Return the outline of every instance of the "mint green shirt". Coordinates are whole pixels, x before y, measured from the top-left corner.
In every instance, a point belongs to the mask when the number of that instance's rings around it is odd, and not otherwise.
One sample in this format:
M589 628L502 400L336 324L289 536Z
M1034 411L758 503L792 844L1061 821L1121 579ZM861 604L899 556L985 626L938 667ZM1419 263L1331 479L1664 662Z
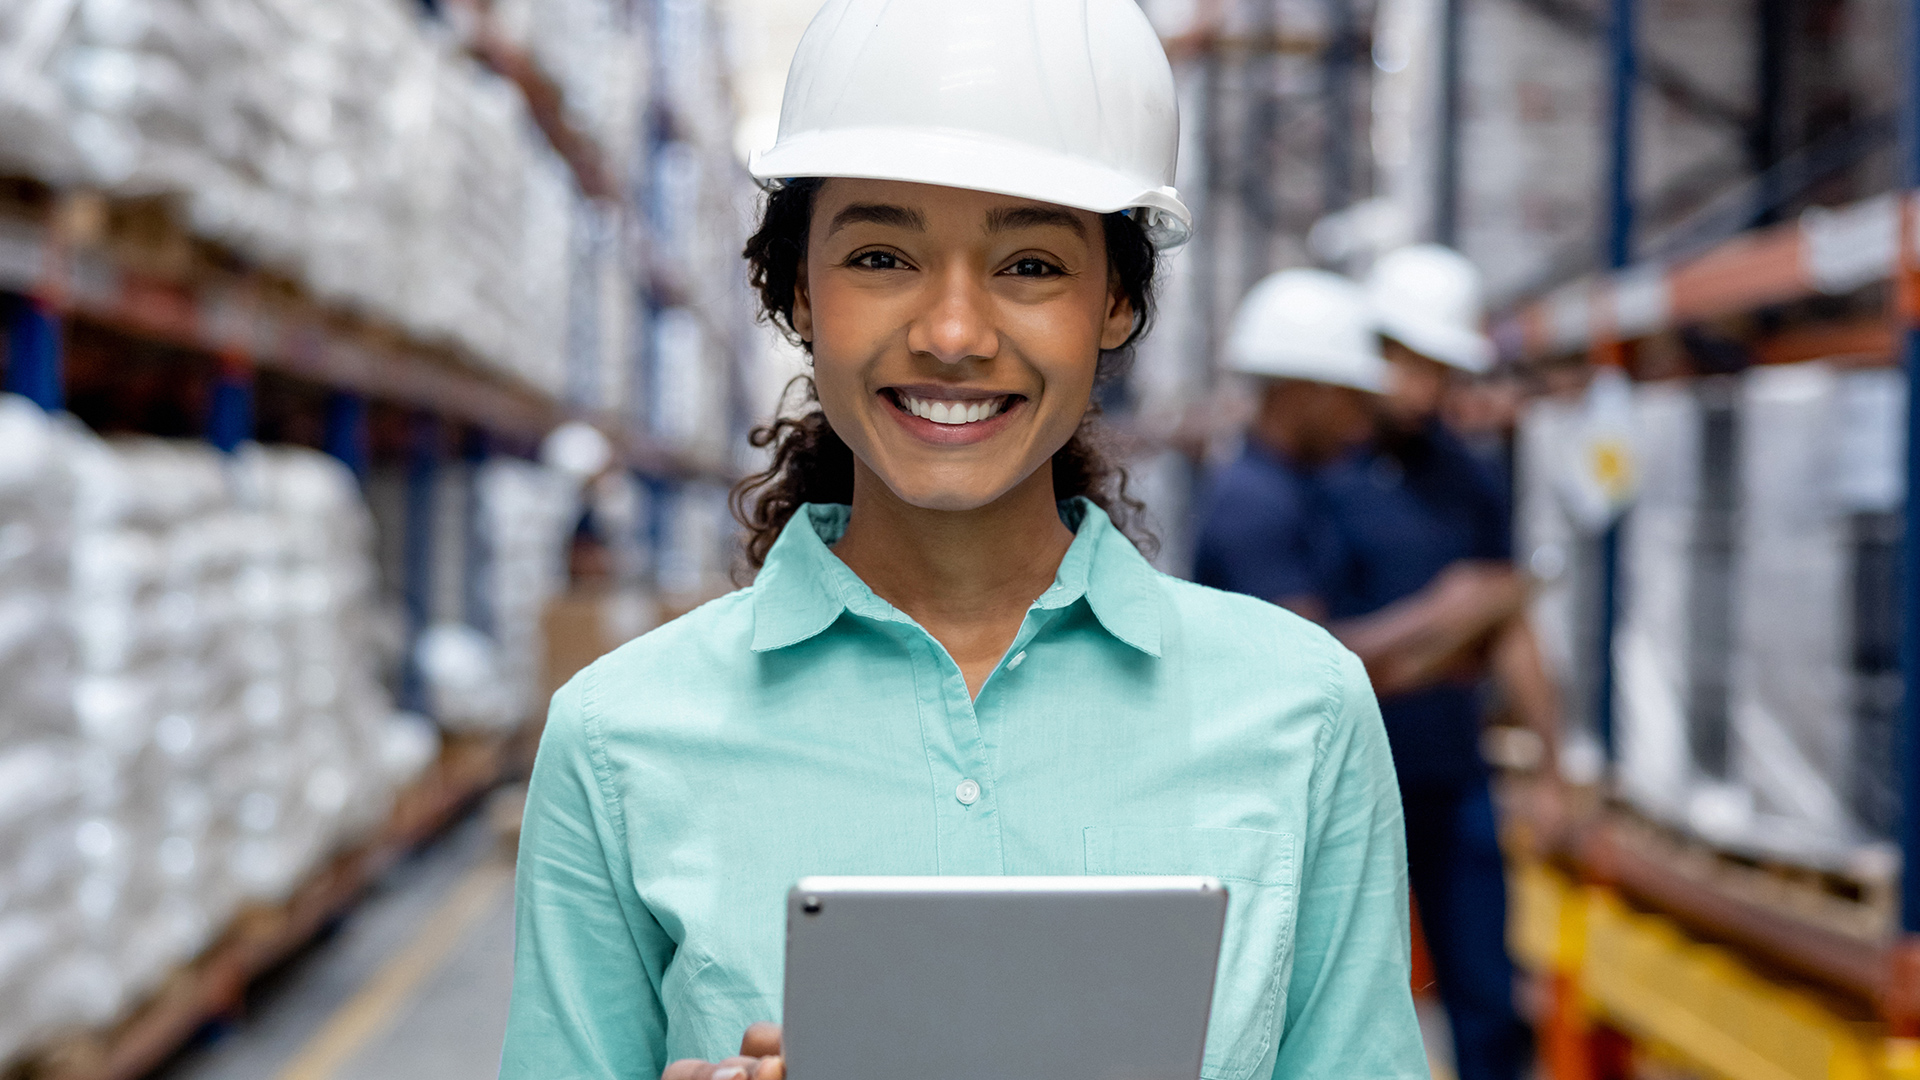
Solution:
M750 1022L780 1020L786 891L802 875L1203 874L1225 881L1231 898L1202 1074L1210 1080L1427 1078L1428 1072L1409 992L1409 939L1403 826L1395 776L1378 709L1360 662L1317 626L1268 603L1197 586L1156 572L1098 508L1079 500L1062 507L1076 534L1051 586L1031 606L1013 643L974 699L946 650L907 616L878 597L829 550L845 528L847 506L807 505L782 532L755 584L704 606L606 655L556 693L533 775L519 852L515 981L501 1074L509 1080L655 1078L671 1060L730 1056Z

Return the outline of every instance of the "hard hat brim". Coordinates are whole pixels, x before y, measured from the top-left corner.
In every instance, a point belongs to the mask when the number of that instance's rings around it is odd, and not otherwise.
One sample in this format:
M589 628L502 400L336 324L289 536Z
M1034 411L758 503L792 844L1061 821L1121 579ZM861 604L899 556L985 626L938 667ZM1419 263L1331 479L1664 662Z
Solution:
M1375 395L1384 394L1386 389L1386 362L1376 357L1364 356L1338 356L1330 354L1294 354L1282 355L1252 351L1231 350L1226 368L1235 374L1266 379L1286 379L1345 387Z
M1072 207L1099 214L1136 210L1150 242L1161 252L1177 248L1191 237L1192 215L1172 186L1155 186L1083 158L968 131L871 127L799 133L782 137L774 147L751 156L750 173L763 182L803 178L849 178L891 180L990 192Z
M1377 316L1379 333L1422 355L1470 374L1484 374L1492 369L1496 349L1486 336L1457 328L1398 316L1390 312L1379 312Z

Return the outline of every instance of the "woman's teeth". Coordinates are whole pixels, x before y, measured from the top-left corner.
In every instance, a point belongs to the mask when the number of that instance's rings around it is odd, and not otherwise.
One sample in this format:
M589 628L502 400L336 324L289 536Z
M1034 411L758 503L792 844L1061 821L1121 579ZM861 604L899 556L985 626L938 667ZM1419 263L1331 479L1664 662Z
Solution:
M939 424L950 425L960 425L979 421L998 414L1003 408L1008 398L1004 396L984 400L947 402L918 398L899 393L898 398L903 408L912 414Z

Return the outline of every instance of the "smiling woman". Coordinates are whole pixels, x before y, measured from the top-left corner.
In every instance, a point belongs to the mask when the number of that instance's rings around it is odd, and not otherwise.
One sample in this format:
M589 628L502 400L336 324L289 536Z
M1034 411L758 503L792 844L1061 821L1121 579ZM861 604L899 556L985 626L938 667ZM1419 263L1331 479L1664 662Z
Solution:
M988 205L993 231L1003 241L1021 232L1040 231L1041 249L997 270L1029 287L1066 272L1059 255L1048 258L1045 229L1072 233L1064 241L1093 259L1100 295L1078 297L1084 303L1110 304L1129 313L1128 334L1116 346L1102 339L1096 352L1082 349L1076 359L1095 357L1091 371L1094 388L1124 377L1134 345L1151 327L1157 257L1145 229L1130 215L1116 212L1099 215L1092 231L1084 219L1095 215L1042 205L1011 205ZM747 527L746 554L756 571L793 513L804 503L852 503L855 459L820 406L795 417L782 417L751 434L755 446L774 448L769 468L743 482L734 493L736 514ZM818 360L814 344L811 303L798 287L807 276L811 232L823 179L792 179L769 192L760 225L744 252L766 315ZM1095 422L1097 407L1088 406L1079 425L1051 457L1050 478L1057 501L1083 497L1106 512L1122 532L1151 544L1138 522L1142 506L1126 494L1126 474L1102 453ZM947 369L948 375L918 397L902 387L882 387L881 394L896 408L939 425L970 427L1026 402L1024 394L997 394L962 383L968 373ZM856 202L846 195L828 223L828 250L842 255L849 228L905 230L925 245L927 216L898 204ZM856 249L848 263L880 272L905 272L916 267L883 243L877 250ZM805 404L820 405L820 390L814 379L803 379ZM948 189L920 190L922 185L890 185L922 200ZM983 439L993 430L966 431L964 441ZM806 328L796 324L796 303ZM945 435L921 429L926 438Z
M556 694L532 779L520 846L514 1000L501 1071L504 1078L782 1079L782 920L786 890L803 875L1207 874L1229 884L1230 899L1200 1077L1211 1080L1424 1078L1427 1068L1410 1000L1405 842L1392 759L1363 667L1321 629L1270 604L1181 582L1157 572L1113 520L1133 508L1093 442L1094 394L1150 323L1155 257L1186 238L1190 217L1172 185L1178 129L1171 68L1135 0L828 0L803 39L790 72L778 143L752 166L769 188L762 224L745 252L765 313L811 353L810 408L758 432L772 465L737 491L755 582L604 656ZM976 1016L951 1016L966 1038L995 1039Z

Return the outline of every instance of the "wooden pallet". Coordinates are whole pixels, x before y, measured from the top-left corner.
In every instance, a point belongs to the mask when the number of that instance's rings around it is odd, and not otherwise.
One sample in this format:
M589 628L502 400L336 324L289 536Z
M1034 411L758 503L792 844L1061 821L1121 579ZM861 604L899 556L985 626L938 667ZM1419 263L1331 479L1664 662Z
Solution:
M309 876L286 902L244 909L210 948L169 977L158 990L114 1027L64 1037L9 1072L15 1080L139 1080L172 1058L207 1024L239 1013L249 985L294 955L355 904L370 885L401 858L449 826L491 789L526 770L538 733L528 729L509 736L451 738L439 758L418 782L401 792L386 823L371 838L334 858Z
M1692 837L1638 817L1621 814L1611 818L1614 841L1644 857L1664 863L1676 874L1743 902L1857 940L1878 945L1892 940L1898 924L1898 882L1894 874L1849 873L1811 868L1724 851Z

